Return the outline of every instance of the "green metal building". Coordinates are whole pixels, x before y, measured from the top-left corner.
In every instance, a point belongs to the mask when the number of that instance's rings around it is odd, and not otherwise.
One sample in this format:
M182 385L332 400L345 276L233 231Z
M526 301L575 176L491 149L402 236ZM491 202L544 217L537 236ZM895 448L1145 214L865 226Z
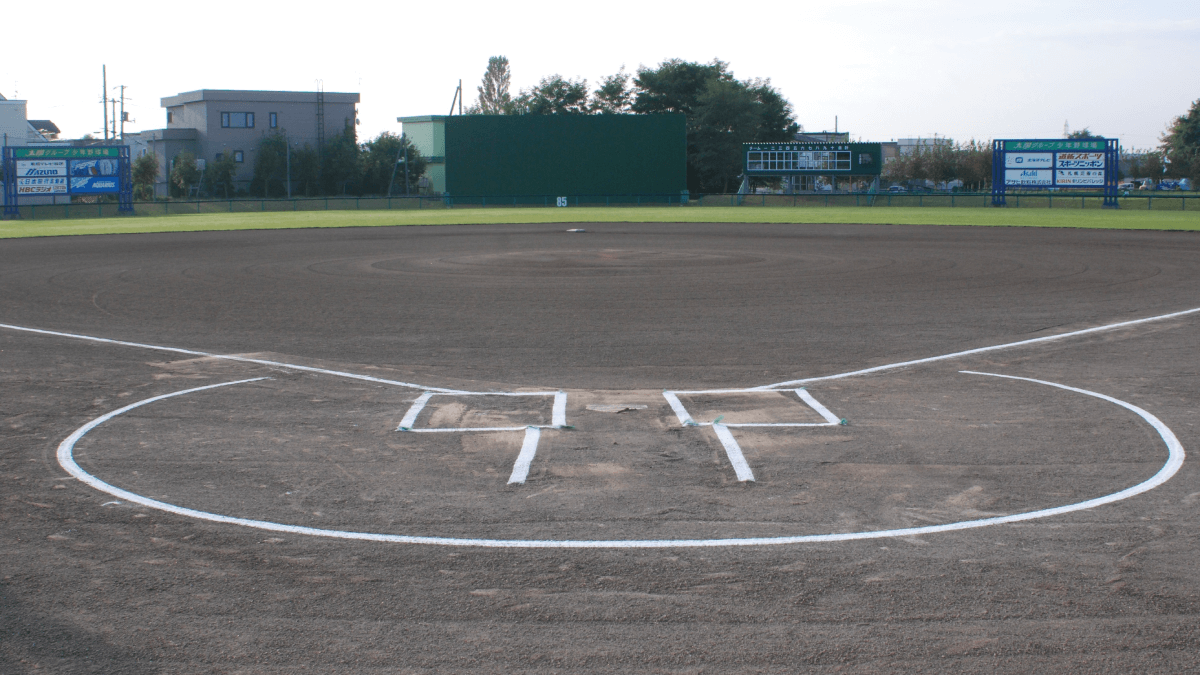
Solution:
M680 195L686 188L686 122L683 114L633 115L561 115L473 115L400 117L404 132L426 159L430 192L457 196Z

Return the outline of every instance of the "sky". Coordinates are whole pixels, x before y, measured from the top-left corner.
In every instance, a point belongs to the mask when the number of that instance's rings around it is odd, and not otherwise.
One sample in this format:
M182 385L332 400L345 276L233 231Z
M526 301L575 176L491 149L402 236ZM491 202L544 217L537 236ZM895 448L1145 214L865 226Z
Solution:
M724 60L738 79L767 78L793 104L797 121L809 132L838 129L868 142L935 135L955 139L1061 138L1065 126L1121 139L1125 148L1154 148L1167 125L1200 97L1194 66L1200 56L1200 2L1167 0L1150 3L1054 0L977 3L930 1L833 0L740 6L733 3L611 0L599 3L497 1L312 3L268 3L210 0L200 3L123 2L117 12L99 12L96 3L67 0L51 5L18 2L5 9L0 95L27 100L30 119L52 119L68 138L102 133L101 66L107 66L109 96L120 96L117 85L126 85L127 132L166 127L162 97L199 89L316 90L361 93L359 139L402 130L396 117L447 113L460 78L470 104L490 56L505 55L511 61L513 93L551 74L587 79L591 87L623 66L629 73L674 58L700 62Z

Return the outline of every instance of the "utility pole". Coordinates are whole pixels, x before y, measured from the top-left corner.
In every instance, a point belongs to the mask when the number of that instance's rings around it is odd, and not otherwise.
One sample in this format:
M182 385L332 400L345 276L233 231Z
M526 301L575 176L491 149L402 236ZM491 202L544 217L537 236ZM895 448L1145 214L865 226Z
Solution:
M124 124L126 120L126 115L124 110L125 94L124 96L125 85L120 85L121 94L120 105L120 138L122 142L124 138Z
M108 93L106 81L106 65L102 65L102 106L104 113L104 140L108 141Z

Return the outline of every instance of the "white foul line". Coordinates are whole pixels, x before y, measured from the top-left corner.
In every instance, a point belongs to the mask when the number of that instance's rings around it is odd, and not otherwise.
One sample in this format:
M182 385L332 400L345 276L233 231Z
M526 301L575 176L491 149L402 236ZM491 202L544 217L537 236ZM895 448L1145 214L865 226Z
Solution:
M533 460L535 456L541 433L540 427L527 427L521 450L511 473L508 484L523 484L526 480Z
M475 393L391 380L352 373L274 361L229 355L225 355L185 349L144 344L83 335L38 329L0 323L0 328L83 340L158 351L163 351L192 356L197 356L270 366L329 375L377 383L436 392L462 395Z
M96 489L133 503L179 515L215 522L239 525L270 531L344 539L398 543L505 548L645 548L750 546L829 542L921 535L989 526L1036 519L1089 509L1121 500L1149 491L1165 482L1178 472L1185 458L1184 449L1172 431L1154 415L1132 404L1099 393L1046 381L997 374L962 371L969 373L1037 383L1098 398L1128 409L1141 417L1159 433L1169 450L1168 461L1148 480L1116 493L1070 505L1005 516L937 525L889 530L780 537L666 540L511 540L400 535L323 529L232 517L180 507L144 497L113 486L82 470L73 459L74 446L86 433L116 416L150 403L173 397L214 388L256 381L269 378L256 378L194 388L146 399L105 414L80 427L60 444L57 451L58 461L68 473Z
M713 422L712 427L725 449L739 481L754 481L754 475L746 461L740 447L725 425Z
M1175 318L1200 312L1200 308L1186 310L1157 316L1105 325L1066 333L962 351L943 355L873 367L845 373L807 378L754 387L752 390L767 390L781 388L790 388L801 384L849 377L961 357L992 351L1006 349L1075 337L1087 334L1132 326L1150 322ZM717 390L709 393L719 393Z

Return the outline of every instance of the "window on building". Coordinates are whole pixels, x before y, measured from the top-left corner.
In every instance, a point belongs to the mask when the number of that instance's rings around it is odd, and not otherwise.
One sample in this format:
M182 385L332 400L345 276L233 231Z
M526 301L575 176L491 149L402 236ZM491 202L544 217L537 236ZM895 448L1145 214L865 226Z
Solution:
M274 112L269 112L269 124L270 128L278 128L278 115Z
M244 155L243 151L237 150L239 151L234 151L234 161L238 163L244 162Z
M221 112L221 128L254 128L255 124L254 113L250 112Z
M167 122L172 124L173 120L173 111L168 110L167 113Z

